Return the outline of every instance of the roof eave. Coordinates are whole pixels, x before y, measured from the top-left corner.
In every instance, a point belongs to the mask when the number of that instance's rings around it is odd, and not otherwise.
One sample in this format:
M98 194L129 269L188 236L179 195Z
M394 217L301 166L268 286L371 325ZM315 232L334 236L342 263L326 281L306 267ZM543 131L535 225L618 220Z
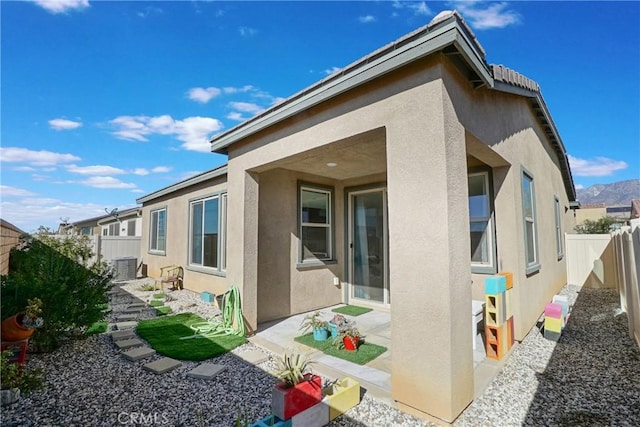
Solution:
M214 178L222 176L227 174L227 164L179 182L163 188L154 192L136 199L137 204L142 204L191 186Z
M442 50L447 46L454 45L465 58L469 65L485 84L492 80L489 70L482 57L482 53L475 49L467 34L456 19L448 19L443 24L424 35L382 55L375 52L359 61L355 65L348 67L337 77L323 80L265 112L211 139L211 148L214 153L227 154L227 147L236 142L321 103L400 68L414 61Z

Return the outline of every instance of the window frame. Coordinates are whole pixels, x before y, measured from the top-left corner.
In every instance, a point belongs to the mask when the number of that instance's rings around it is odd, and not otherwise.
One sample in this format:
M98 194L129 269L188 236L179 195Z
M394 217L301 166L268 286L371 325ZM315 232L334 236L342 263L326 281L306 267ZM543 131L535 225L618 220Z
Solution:
M487 191L488 204L487 208L489 215L485 217L472 217L469 210L469 216L470 234L472 222L487 222L487 230L486 235L489 240L488 247L490 262L486 263L480 263L471 261L471 272L479 274L497 274L497 247L495 231L494 202L493 179L491 169L483 168L475 168L467 170L467 180L473 176L483 175Z
M538 227L536 211L535 181L533 175L522 166L521 173L521 184L522 209L523 231L523 235L525 262L525 272L528 275L538 272L541 268L539 256L539 250ZM532 217L528 218L526 215L526 205L524 187L525 179L530 184L531 205ZM527 234L527 224L532 224L533 254L529 254L529 244ZM532 262L529 262L530 255L533 255L534 259Z
M152 254L162 255L166 255L167 239L167 225L168 223L167 218L168 214L166 205L165 206L150 210L149 216L150 218L149 231L149 248L148 252ZM158 229L155 233L156 244L156 248L152 247L153 237L154 233L153 226L154 225L153 216L155 214L159 215L164 210L164 249L158 249L157 244L160 240L158 234Z
M227 212L228 198L226 190L215 193L191 199L188 202L188 228L187 251L186 263L187 269L214 275L226 276L226 268L227 256L226 252L227 234ZM193 229L194 224L193 217L193 206L202 202L203 210L203 217L202 215L203 227L206 220L204 206L207 200L218 200L217 214L218 218L217 231L218 237L216 247L217 252L216 257L216 266L206 266L202 263L195 263L192 261ZM204 244L201 244L202 256L204 262ZM204 243L204 232L202 238Z
M562 219L560 202L558 197L554 195L554 207L556 235L556 243L557 261L562 260L564 256L564 249L562 227Z
M335 189L331 186L299 181L297 191L297 211L298 251L298 260L297 258L298 267L317 266L335 262ZM303 222L302 213L302 191L307 191L319 193L323 193L328 195L328 211L326 224L314 223L307 223ZM303 227L323 228L328 229L327 235L329 240L327 243L328 256L324 258L320 258L304 259Z

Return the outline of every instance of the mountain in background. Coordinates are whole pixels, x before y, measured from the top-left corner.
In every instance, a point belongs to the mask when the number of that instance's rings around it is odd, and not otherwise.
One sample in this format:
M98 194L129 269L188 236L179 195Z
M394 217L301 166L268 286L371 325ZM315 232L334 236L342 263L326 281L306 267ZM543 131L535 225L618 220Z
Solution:
M596 184L586 188L576 190L577 198L582 205L597 203L603 203L607 206L631 206L631 199L640 199L640 179L634 179L632 180L623 181L607 184Z

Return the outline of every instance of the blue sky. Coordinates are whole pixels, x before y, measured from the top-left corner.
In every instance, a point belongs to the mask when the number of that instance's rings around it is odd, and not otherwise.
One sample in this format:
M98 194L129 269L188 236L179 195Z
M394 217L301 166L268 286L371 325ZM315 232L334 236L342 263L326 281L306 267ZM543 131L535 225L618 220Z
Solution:
M61 218L76 221L103 214L106 209L134 207L136 198L226 162L225 157L208 152L208 137L236 124L428 22L441 10L458 9L470 25L487 53L487 62L508 66L538 82L568 152L577 187L640 178L640 2L418 2L400 1L324 2L130 2L75 0L1 2L1 217L28 232L41 225L56 228Z

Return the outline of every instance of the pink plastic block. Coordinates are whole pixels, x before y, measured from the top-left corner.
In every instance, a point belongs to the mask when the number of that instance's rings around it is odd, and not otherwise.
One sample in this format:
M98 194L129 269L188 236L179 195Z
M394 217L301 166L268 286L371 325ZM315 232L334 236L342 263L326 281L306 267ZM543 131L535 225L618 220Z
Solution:
M549 317L558 319L562 319L562 306L559 304L549 303L545 305L545 317Z

